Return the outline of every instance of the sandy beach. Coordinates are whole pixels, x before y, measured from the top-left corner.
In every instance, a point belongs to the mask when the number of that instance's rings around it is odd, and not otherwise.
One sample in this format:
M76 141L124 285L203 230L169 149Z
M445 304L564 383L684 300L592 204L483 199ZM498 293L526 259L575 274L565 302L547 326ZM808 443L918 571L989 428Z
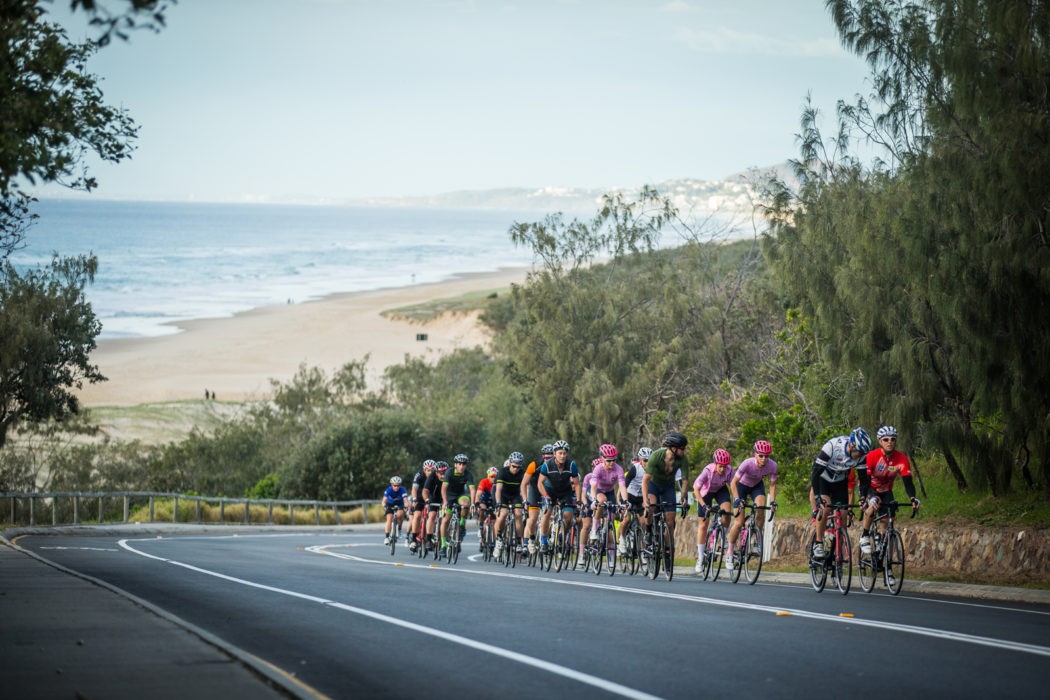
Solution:
M511 268L494 272L460 275L446 282L336 295L305 303L257 308L229 318L196 320L174 324L183 331L172 335L149 338L100 340L92 358L109 381L85 387L78 395L85 406L129 405L203 398L206 388L221 402L264 398L271 393L270 380L289 381L302 363L320 367L329 373L343 364L370 356L368 367L369 381L376 382L386 367L403 362L405 356L435 358L454 349L486 345L490 336L477 320L477 314L447 314L426 323L384 318L383 311L473 292L502 289L525 280L529 268ZM417 334L426 334L426 341L417 340Z

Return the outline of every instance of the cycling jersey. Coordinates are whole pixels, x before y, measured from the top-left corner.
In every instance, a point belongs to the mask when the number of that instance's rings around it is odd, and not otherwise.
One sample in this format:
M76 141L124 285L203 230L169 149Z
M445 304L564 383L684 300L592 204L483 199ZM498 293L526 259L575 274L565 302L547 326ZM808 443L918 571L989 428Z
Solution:
M736 470L736 476L739 484L748 487L753 487L762 482L765 477L769 477L771 485L777 483L777 473L778 465L773 459L766 459L766 463L763 467L759 467L756 459L752 457L744 460Z
M383 498L386 505L396 507L404 507L404 502L408 495L405 489L401 486L394 487L389 485L384 492Z
M872 490L878 493L891 492L897 476L911 478L911 468L909 458L903 453L895 450L886 455L883 450L877 449L869 452L866 458L866 465L867 474Z
M561 469L552 459L539 466L539 479L544 480L544 486L549 497L553 500L565 500L574 495L575 491L571 480L579 478L579 471L577 465L574 461L570 461Z
M645 473L645 469L640 460L634 459L625 474L625 478L626 486L629 496L634 496L640 498L642 494L642 482Z
M441 502L441 486L443 482L436 469L433 470L424 483L421 493L424 499L433 502Z
M814 463L811 481L816 489L816 480L818 476L825 481L833 483L846 480L849 472L857 467L864 460L864 456L853 459L845 447L849 442L849 436L840 436L827 441L823 446Z
M494 485L492 479L487 476L479 482L477 488L477 501L485 504L489 504L493 501Z
M614 491L617 484L625 485L625 478L622 466L617 463L613 463L611 467L601 466L596 467L592 472L593 476L592 482L596 492L609 494Z
M464 495L469 495L469 487L475 485L474 479L471 472L468 468L464 468L462 472L457 473L454 468L450 468L446 474L445 481L447 488L444 498L450 503Z
M700 474L694 482L693 489L699 489L701 499L706 498L708 494L712 494L728 486L734 476L734 471L732 467L726 466L721 475L717 472L717 464L711 463L704 467Z
M688 460L684 455L676 456L669 468L666 464L665 455L668 448L661 447L653 452L647 462L646 471L650 476L650 483L663 488L676 486L675 482L688 477Z
M502 485L500 492L500 504L509 504L521 502L521 484L526 470L519 468L515 474L510 467L501 467L496 476L497 483Z

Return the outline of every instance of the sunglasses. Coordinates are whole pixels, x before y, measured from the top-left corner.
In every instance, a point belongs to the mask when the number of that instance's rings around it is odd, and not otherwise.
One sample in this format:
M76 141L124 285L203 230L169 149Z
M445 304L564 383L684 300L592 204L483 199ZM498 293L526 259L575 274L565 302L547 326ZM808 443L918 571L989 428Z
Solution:
M887 436L879 439L882 441L893 442L897 441L897 436Z

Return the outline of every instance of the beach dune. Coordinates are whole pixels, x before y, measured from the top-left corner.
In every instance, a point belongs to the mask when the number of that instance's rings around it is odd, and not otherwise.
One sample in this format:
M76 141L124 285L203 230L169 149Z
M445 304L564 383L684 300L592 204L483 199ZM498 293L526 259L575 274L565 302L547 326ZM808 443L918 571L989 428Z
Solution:
M473 313L444 315L425 323L385 318L380 312L410 305L481 291L501 289L525 280L528 268L511 268L494 272L459 275L446 282L336 295L305 303L258 308L227 318L179 322L180 333L152 338L101 340L90 358L109 381L84 387L78 394L84 406L129 405L204 398L206 389L222 402L265 398L271 394L271 379L288 382L303 363L330 372L349 362L369 356L368 381L376 383L386 367L403 362L406 356L434 358L456 349L486 346L491 337ZM417 340L418 334L426 334L426 340Z

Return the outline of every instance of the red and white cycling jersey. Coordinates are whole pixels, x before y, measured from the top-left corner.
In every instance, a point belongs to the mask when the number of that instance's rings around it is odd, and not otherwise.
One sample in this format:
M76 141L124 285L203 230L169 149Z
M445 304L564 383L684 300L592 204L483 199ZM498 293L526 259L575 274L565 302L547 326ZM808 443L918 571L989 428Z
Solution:
M895 450L886 455L882 449L875 449L868 453L866 460L866 465L872 488L876 493L884 493L892 490L893 484L897 476L911 476L909 458L903 453Z

